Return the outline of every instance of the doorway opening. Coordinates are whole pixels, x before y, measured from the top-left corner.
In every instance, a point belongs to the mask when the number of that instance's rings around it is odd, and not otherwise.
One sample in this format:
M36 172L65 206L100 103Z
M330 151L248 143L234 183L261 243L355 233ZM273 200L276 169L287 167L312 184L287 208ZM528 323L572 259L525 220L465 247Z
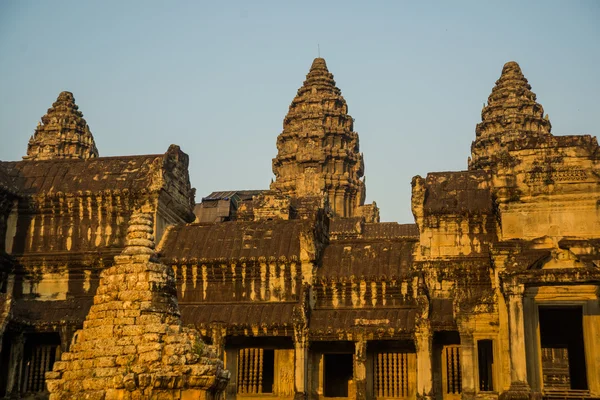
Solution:
M546 389L575 390L588 390L583 331L583 318L582 307L553 307L539 306L540 337L542 353L542 362L543 384Z
M324 354L324 393L325 397L348 397L349 391L349 383L353 378L353 354Z
M493 341L488 339L477 341L479 378L479 391L494 391L493 380L493 366L494 362L493 351Z
M434 386L437 400L460 400L462 393L462 375L460 357L460 337L458 331L441 331L439 332L434 332L433 339L433 357L432 361Z

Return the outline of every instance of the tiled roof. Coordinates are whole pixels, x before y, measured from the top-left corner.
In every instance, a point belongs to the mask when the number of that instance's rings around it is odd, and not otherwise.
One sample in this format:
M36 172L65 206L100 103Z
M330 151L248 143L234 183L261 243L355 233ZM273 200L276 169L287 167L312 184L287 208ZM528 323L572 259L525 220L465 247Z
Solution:
M300 254L300 234L303 229L310 230L309 222L298 220L268 220L255 222L226 222L214 224L194 224L175 226L167 234L160 247L161 258L167 263L187 262L186 260L218 261L247 259L252 260L260 257L280 259L297 260Z
M298 303L241 303L219 304L191 305L183 303L180 307L183 324L193 324L197 326L206 326L212 323L222 323L229 326L250 327L251 325L260 326L266 325L271 326L275 325L280 326L291 325L294 306Z
M415 319L415 308L370 308L368 309L317 309L312 312L310 318L310 330L342 329L345 330L355 327L363 327L375 329L380 328L391 328L403 331L410 332L414 331Z
M80 191L100 192L106 190L122 190L139 191L148 188L152 182L153 175L151 171L153 163L158 163L161 167L165 154L149 155L93 158L84 160L73 159L69 160L51 160L37 161L33 160L14 162L2 162L1 164L10 182L19 189L20 194L29 195L44 194L61 192L66 193L76 193Z
M345 240L332 242L324 250L322 265L318 270L318 275L325 278L347 276L380 276L393 277L404 276L408 272L413 259L413 248L416 242L412 240Z
M89 310L93 302L93 297L88 297L72 298L67 300L45 301L15 299L12 311L13 313L12 321L19 323L35 325L48 325L69 323L80 324L84 321Z
M365 239L389 239L403 237L410 237L419 238L419 232L417 224L399 224L395 222L385 222L381 223L365 223L364 228L363 235Z
M213 192L207 196L202 198L203 201L208 200L225 200L230 199L234 196L237 196L240 200L244 200L251 199L252 196L260 194L267 190L233 190L231 191L217 191Z

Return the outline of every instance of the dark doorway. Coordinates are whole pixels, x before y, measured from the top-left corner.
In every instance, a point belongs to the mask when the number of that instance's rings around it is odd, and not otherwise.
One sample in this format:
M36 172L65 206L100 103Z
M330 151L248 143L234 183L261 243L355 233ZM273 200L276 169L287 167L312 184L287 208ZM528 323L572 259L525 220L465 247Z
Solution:
M274 350L270 350L266 349L268 350L264 350L263 366L262 385L262 393L272 393L274 384Z
M561 389L588 390L587 381L583 335L583 319L581 307L539 307L540 336L542 351L542 368L544 387L550 389Z
M477 343L478 352L479 382L479 391L493 391L493 344L493 340L478 340Z
M324 393L325 397L348 397L349 381L353 379L353 354L324 354Z

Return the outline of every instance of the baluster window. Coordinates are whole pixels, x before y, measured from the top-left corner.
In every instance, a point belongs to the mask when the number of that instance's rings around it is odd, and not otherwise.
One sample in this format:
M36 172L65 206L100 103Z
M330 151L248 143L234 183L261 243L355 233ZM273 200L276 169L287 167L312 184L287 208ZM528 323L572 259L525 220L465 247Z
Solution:
M239 350L238 357L238 394L250 394L273 393L274 375L274 350L258 348L245 348Z
M389 353L377 353L374 360L375 364L375 393L377 398L403 398L409 396L409 353L397 352Z

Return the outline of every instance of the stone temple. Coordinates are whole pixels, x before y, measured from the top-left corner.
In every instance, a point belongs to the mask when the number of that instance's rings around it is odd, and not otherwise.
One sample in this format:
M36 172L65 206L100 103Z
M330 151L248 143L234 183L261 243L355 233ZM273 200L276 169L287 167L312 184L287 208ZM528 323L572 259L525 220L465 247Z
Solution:
M412 209L415 224L382 223L376 203L365 204L364 161L348 107L324 60L317 57L285 116L272 166L275 178L268 189L207 193L197 205L188 174L188 156L174 144L161 154L100 158L92 133L70 92L62 92L33 133L22 161L0 162L0 395L9 398L92 399L323 399L327 398L448 400L467 399L600 399L600 146L590 135L553 136L549 119L517 63L506 63L481 113L466 171L429 173L412 179Z

